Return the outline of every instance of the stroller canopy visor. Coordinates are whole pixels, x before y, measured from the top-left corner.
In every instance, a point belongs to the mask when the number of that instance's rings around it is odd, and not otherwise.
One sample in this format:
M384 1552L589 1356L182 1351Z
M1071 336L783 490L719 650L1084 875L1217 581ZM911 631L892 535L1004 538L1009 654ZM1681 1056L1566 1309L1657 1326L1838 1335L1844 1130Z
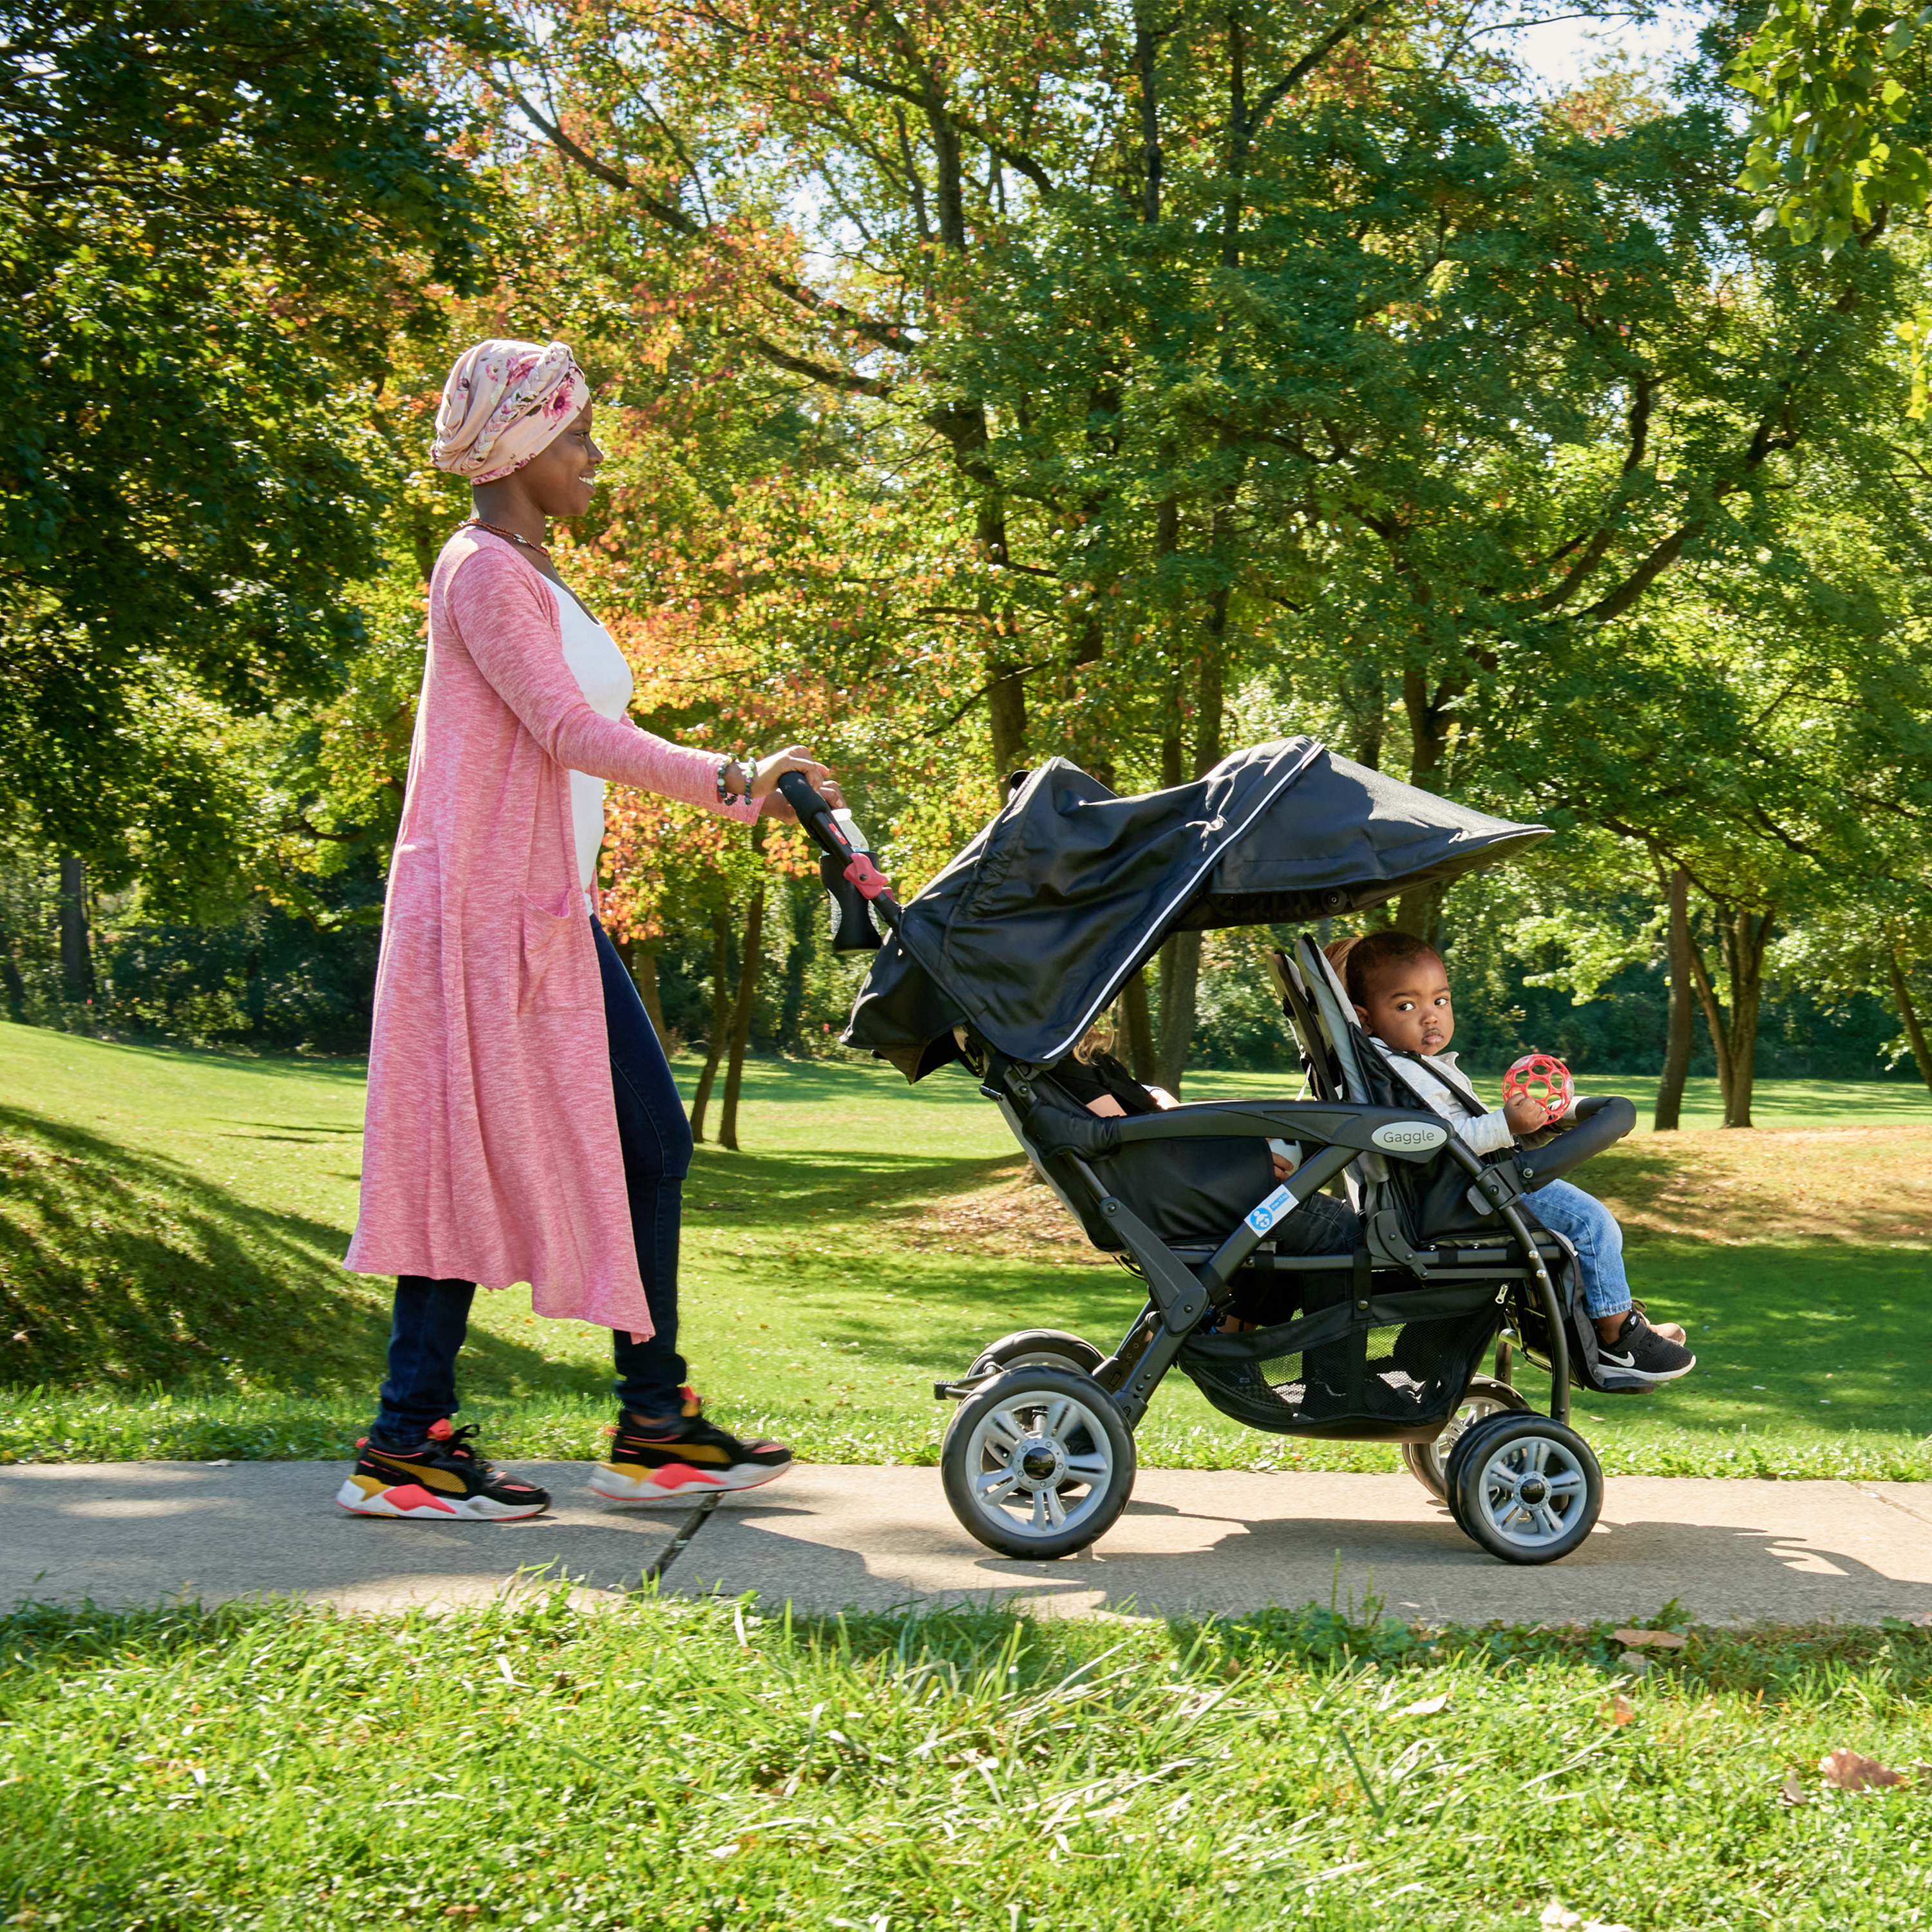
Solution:
M1056 758L1030 772L1000 812L903 910L860 990L843 1041L892 1062L915 1081L958 1056L951 1029L966 1021L993 1047L1018 1060L1047 1065L1063 1057L1171 932L1310 920L1360 910L1498 860L1547 835L1548 828L1511 824L1466 808L1330 753L1316 740L1303 736L1236 752L1196 782L1149 794L1120 798L1078 767Z

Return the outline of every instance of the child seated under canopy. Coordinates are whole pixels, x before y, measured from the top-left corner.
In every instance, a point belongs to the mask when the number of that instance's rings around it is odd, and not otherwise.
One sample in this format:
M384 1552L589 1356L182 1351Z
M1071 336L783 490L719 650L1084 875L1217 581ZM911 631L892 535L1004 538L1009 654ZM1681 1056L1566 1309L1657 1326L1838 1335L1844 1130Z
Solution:
M1553 1123L1541 1103L1523 1096L1487 1109L1448 1048L1455 1030L1452 996L1444 962L1437 950L1412 934L1388 930L1333 942L1325 950L1364 1032L1394 1075L1476 1153L1498 1152ZM1545 1226L1568 1238L1577 1251L1587 1308L1598 1333L1599 1373L1606 1387L1637 1389L1676 1378L1696 1366L1681 1326L1653 1326L1634 1301L1624 1267L1621 1228L1608 1208L1581 1189L1560 1179L1547 1182L1528 1196L1528 1206Z

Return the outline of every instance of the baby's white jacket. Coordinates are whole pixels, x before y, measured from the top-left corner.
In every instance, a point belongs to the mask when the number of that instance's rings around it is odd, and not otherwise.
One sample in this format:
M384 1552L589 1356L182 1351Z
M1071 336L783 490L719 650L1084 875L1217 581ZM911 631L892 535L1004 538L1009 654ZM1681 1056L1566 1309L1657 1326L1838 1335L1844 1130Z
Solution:
M1496 1108L1477 1115L1471 1113L1457 1102L1450 1088L1465 1094L1479 1107L1482 1103L1472 1084L1457 1066L1456 1053L1446 1052L1420 1060L1396 1054L1378 1038L1371 1035L1370 1042L1393 1072L1424 1103L1448 1123L1453 1132L1478 1154L1500 1151L1512 1144L1516 1137L1503 1108Z

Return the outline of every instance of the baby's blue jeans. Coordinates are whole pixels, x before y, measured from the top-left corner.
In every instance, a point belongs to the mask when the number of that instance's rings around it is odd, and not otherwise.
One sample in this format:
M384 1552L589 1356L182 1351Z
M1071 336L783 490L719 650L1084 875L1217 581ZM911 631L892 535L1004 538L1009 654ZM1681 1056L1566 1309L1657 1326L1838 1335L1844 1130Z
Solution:
M1581 1267L1586 1307L1592 1318L1619 1314L1629 1310L1633 1304L1623 1261L1622 1232L1616 1218L1601 1202L1570 1184L1558 1179L1528 1195L1526 1203L1544 1225L1567 1238L1576 1249Z

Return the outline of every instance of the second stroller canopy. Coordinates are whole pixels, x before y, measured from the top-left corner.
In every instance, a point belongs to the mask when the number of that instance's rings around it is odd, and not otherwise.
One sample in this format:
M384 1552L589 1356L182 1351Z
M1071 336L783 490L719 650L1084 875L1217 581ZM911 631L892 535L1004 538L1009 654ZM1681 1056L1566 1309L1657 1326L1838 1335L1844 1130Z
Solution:
M951 1028L967 1021L994 1048L1017 1060L1043 1065L1062 1058L1171 932L1312 919L1361 910L1430 881L1449 879L1520 850L1549 830L1491 818L1331 754L1312 738L1299 736L1238 752L1190 784L1122 798L1076 766L1056 758L1033 771L1001 811L940 874L905 904L856 998L844 1042L874 1052L916 1081L956 1057Z

